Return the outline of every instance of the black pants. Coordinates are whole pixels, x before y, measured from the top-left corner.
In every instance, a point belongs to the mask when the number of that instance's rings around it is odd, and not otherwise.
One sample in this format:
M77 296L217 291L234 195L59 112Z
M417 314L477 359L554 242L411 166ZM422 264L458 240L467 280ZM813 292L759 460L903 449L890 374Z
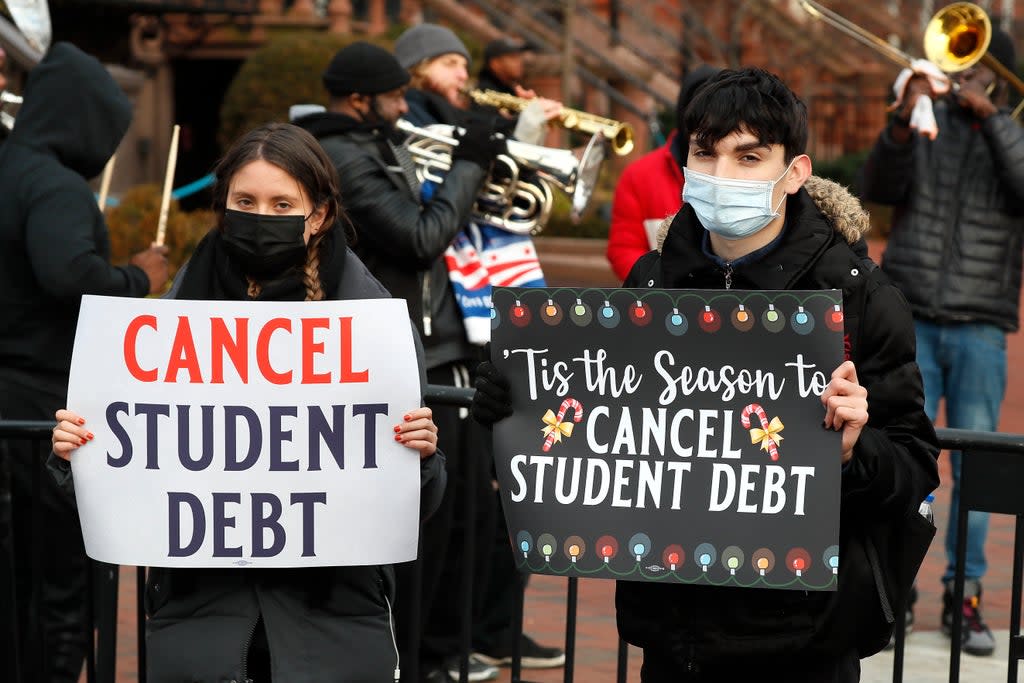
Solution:
M658 653L645 650L640 679L642 683L734 683L740 681L760 681L764 683L857 683L860 679L860 663L856 652L852 650L844 655L832 658L819 658L801 657L798 653L792 656L775 658L761 658L702 665L698 671L686 672L683 664L674 658L662 656Z
M11 439L7 445L6 467L9 473L16 612L14 631L18 634L21 677L24 683L72 683L78 680L87 648L85 618L86 574L88 566L76 507L72 499L59 489L44 465L51 444ZM0 415L4 419L54 421L54 411L64 405L66 388L43 380L34 384L0 375ZM38 504L39 516L33 514L33 503Z
M448 484L439 508L421 527L418 561L395 565L397 586L395 615L404 682L418 683L420 663L436 663L460 652L460 639L467 587L473 586L477 593L470 598L478 610L481 603L479 569L486 566L492 547L491 541L496 515L491 477L493 459L490 432L473 420L463 408L429 404L433 412L433 419L438 428L438 447L446 457ZM427 374L429 384L472 386L472 376L460 373L461 380L456 380L456 369L452 364L429 370ZM466 503L471 495L476 510L471 519L466 515ZM473 544L472 554L467 558L466 543ZM467 567L473 568L467 577Z
M481 583L478 600L476 604L473 635L473 650L485 653L511 651L516 635L512 630L515 615L516 593L525 590L529 575L518 571L509 538L509 533L501 507L499 492L495 491L493 505L495 511L486 566L479 567L477 574Z

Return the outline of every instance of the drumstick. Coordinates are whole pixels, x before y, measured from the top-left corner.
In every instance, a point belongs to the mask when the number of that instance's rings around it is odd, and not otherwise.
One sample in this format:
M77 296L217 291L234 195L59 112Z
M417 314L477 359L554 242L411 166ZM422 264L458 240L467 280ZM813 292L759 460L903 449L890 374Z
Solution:
M99 206L101 213L105 211L105 207L110 185L111 177L117 154L113 154L106 164L102 175L98 200Z
M167 220L175 171L180 125L174 124L169 151L167 167L164 182L156 239L154 243L155 246L164 246Z

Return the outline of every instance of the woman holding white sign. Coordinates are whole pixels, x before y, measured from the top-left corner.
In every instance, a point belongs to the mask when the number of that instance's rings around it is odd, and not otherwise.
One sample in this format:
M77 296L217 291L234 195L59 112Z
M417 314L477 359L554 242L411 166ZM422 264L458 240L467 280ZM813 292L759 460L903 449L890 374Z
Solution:
M149 681L254 681L322 682L397 680L400 672L391 616L395 582L390 565L275 569L150 569L146 592ZM169 294L179 299L297 301L382 298L390 296L347 247L345 236L336 230L340 211L336 170L313 137L298 127L286 124L269 124L253 131L236 142L217 167L213 206L218 216L218 225L202 240ZM420 455L421 516L429 515L439 502L445 486L445 466L436 449L437 430L429 408L417 407L405 413L402 422L394 427L394 439ZM77 448L95 438L86 419L70 410L59 410L53 436L53 452L68 462Z

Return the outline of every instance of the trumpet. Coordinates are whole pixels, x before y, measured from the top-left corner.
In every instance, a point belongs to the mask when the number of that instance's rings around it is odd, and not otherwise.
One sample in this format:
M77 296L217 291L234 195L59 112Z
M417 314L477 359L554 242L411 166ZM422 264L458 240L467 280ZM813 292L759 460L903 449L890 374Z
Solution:
M564 128L594 135L600 132L608 142L616 155L622 156L630 153L634 147L634 131L629 123L602 117L578 110L563 108L557 122ZM531 100L492 90L469 90L465 93L477 104L515 112L520 112L530 104Z
M506 142L508 153L499 155L473 206L473 218L517 234L537 234L542 230L549 216L553 202L552 184L572 196L572 219L578 219L590 201L605 155L605 145L601 133L593 136L579 159L572 151L555 149L512 140ZM404 145L414 160L418 179L440 184L451 167L451 150L458 145L454 126L437 124L422 128L400 119L395 127L410 135ZM522 174L523 168L533 173Z

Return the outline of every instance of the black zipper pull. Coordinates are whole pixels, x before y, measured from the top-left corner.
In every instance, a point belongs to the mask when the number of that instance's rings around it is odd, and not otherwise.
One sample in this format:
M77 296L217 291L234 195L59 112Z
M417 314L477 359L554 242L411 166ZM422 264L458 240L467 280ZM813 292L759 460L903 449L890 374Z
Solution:
M732 288L732 282L733 270L731 264L727 263L724 268L725 287L727 290Z

